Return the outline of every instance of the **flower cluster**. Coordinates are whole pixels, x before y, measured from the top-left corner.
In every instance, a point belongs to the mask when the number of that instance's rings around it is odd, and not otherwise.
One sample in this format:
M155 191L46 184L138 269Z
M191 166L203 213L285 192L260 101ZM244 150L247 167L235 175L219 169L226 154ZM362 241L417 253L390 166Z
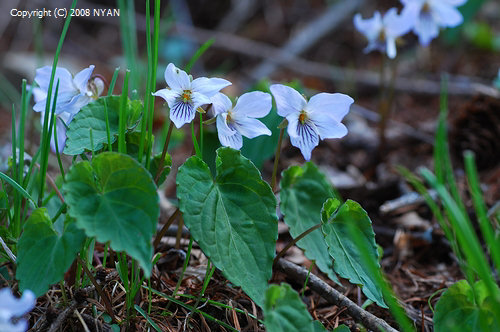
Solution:
M241 150L244 136L251 139L261 135L271 135L271 131L258 119L266 116L272 108L272 96L268 93L257 91L246 93L239 97L234 106L229 97L219 91L232 84L223 78L210 78L202 77L194 79L170 62L165 71L166 88L156 91L153 95L163 98L170 108L170 119L178 129L194 120L197 111L204 111L199 108L204 105L211 105L221 145ZM341 121L348 112L353 99L346 95L340 94L321 93L314 96L308 101L294 89L280 84L271 85L271 91L276 101L278 114L286 118L288 125L288 132L292 145L298 147L306 160L310 160L312 150L318 145L320 139L344 137L348 131ZM55 111L56 117L57 145L60 152L64 149L67 127L81 108L99 97L103 90L103 82L98 78L91 79L94 66L92 65L73 76L65 68L56 68L54 82L59 82ZM52 67L43 67L36 71L35 81L38 85L33 88L35 103L33 110L41 113L41 120L43 125L50 79ZM55 152L55 140L51 138L51 147ZM52 101L56 98L53 93Z
M365 52L376 50L386 53L389 58L394 58L396 55L396 39L410 31L413 31L418 36L420 44L427 46L432 40L438 36L440 27L454 27L460 25L463 21L463 17L456 7L461 6L468 0L400 0L405 7L399 15L396 8L390 8L383 17L377 10L372 18L367 19L363 19L359 13L354 16L354 24L357 30L367 37L368 43Z
M30 311L34 308L36 300L35 295L30 290L26 290L23 294L21 298L18 299L13 296L9 288L4 288L0 290L0 332L23 332L27 330L28 326L28 321L19 318L15 323L11 320L15 317L18 318Z
M93 64L78 73L73 77L67 69L63 68L57 67L55 71L54 82L54 88L51 100L51 108L55 98L55 87L58 81L59 85L57 96L55 109L57 137L57 145L59 152L63 151L66 139L66 128L80 109L99 96L102 92L104 88L104 83L99 77L91 78L94 68ZM44 123L47 100L48 90L50 82L52 67L46 66L36 70L36 74L34 80L38 85L32 89L35 102L33 110L41 113L41 123ZM54 137L51 137L51 149L56 152L56 147ZM49 124L51 119L49 115Z
M169 105L171 119L178 128L194 119L197 108L205 104L212 104L219 138L222 145L236 149L240 149L243 143L242 136L252 138L262 135L271 135L271 131L258 119L266 116L272 108L272 97L267 93L256 91L243 94L234 105L228 97L218 91L232 83L219 78L198 78L194 80L183 71L177 68L173 64L169 64L165 73L165 79L169 88L158 90L154 95L162 97ZM309 161L313 149L318 145L320 139L344 137L347 133L347 128L340 122L348 112L353 99L347 95L339 94L320 93L314 96L308 101L294 89L280 84L275 84L270 88L276 102L279 115L285 117L288 122L288 132L292 144L300 149L305 159Z

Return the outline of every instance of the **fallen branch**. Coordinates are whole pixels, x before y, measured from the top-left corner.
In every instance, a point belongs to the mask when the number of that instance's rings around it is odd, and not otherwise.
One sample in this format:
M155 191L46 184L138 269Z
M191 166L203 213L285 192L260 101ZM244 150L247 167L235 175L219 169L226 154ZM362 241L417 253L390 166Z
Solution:
M251 72L251 76L258 79L271 75L279 65L286 65L289 61L293 60L295 56L304 52L313 46L324 36L333 30L346 20L350 20L352 14L365 0L343 0L331 6L322 14L317 17L289 39L281 48L278 58L267 58Z
M352 318L361 323L367 328L376 331L398 332L399 331L395 329L382 319L381 319L361 308L348 298L333 288L314 274L308 274L308 270L302 267L290 262L285 259L281 258L275 265L278 269L291 277L301 283L305 281L307 277L308 277L308 285L311 289L317 293L327 301L340 307L345 307L347 312Z
M374 87L379 87L380 76L378 72L365 70L355 70L306 60L296 56L290 57L280 48L227 33L192 27L176 24L172 32L179 37L198 42L200 44L211 38L215 38L214 47L258 58L265 58L275 62L277 66L282 66L299 74L316 77L335 82L353 82L359 85ZM448 83L448 94L471 96L478 94L488 95L494 97L500 97L500 92L484 80L473 78L467 78L450 75ZM394 86L396 91L427 95L439 95L441 90L440 81L410 77L397 77ZM254 80L262 79L262 77L250 77ZM279 62L284 58L288 58L286 62Z

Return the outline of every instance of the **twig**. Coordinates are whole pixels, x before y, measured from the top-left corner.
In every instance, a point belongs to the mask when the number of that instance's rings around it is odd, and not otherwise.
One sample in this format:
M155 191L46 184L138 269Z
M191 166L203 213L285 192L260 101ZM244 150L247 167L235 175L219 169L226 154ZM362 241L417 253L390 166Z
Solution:
M50 332L55 332L61 327L64 322L68 317L76 308L79 304L75 301L72 301L71 305L65 309L63 311L51 325L49 330L47 331Z
M87 325L82 317L79 312L78 312L75 308L74 313L77 317L81 323L83 327L85 332L90 332L90 331Z
M326 300L340 307L345 307L348 314L357 321L363 324L367 328L376 331L398 332L382 319L377 317L358 306L348 298L330 286L318 277L311 273L309 276L308 286ZM304 282L308 275L308 270L301 267L282 258L277 261L276 267L280 270L299 282Z
M274 72L278 65L286 65L289 61L293 60L294 56L302 53L314 45L322 37L336 28L344 21L351 18L351 13L355 11L365 0L344 0L333 5L325 12L315 19L293 36L281 48L280 56L277 58L268 58L256 68L252 71L251 76L258 79L268 76Z
M372 87L378 87L380 78L378 73L374 71L348 69L307 60L294 56L284 63L280 63L278 59L288 56L280 48L231 34L177 24L172 32L179 37L192 39L201 44L210 38L216 38L212 47L216 47L237 53L259 58L267 58L278 63L277 65L286 67L296 73L316 77L335 82L353 82L357 84ZM485 81L474 78L451 76L448 83L448 94L470 96L478 94L483 94L494 97L500 97L500 92ZM410 77L396 77L394 90L410 93L428 95L440 95L440 81Z
M12 252L8 246L6 244L1 236L0 237L0 243L2 246L4 250L9 257L12 261L14 264L16 261L16 257Z

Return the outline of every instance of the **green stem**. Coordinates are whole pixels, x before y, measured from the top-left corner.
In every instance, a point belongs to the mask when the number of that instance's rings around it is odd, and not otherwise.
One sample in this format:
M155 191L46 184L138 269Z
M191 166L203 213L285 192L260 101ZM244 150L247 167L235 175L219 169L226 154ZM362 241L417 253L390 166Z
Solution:
M119 125L118 148L118 152L121 153L126 154L126 143L125 139L126 123L127 103L128 95L128 84L130 72L128 69L125 74L124 82L123 86L122 93L120 100L119 121Z
M276 178L279 161L281 151L281 147L284 135L285 128L281 128L280 131L279 138L275 154L275 158L274 163L272 176L271 181L271 187L273 192L275 191L276 183Z
M194 238L190 237L190 241L188 246L188 250L187 251L186 256L181 275L180 275L172 296L172 298L175 298L176 295L184 276L186 270L189 263L191 252L192 247L193 243L193 239ZM167 310L171 302L169 302L166 307Z
M170 119L170 121L167 134L162 153L160 160L160 163L155 178L155 182L158 186L158 181L162 172L163 172L164 166L165 157L167 153L168 147L170 140L172 131L174 126L172 121Z
M312 232L321 227L321 223L312 227L305 231L285 246L285 248L281 250L275 258L273 264L277 264L276 263L281 257L283 257L287 250L291 248L294 245L300 240Z

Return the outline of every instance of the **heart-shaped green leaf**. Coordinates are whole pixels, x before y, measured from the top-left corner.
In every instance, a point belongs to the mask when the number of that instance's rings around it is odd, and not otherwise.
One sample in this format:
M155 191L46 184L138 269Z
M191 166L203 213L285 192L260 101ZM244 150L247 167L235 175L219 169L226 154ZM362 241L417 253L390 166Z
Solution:
M216 166L217 175L214 181L208 167L201 159L195 156L188 159L179 169L177 177L177 193L179 200L179 207L183 215L185 223L203 251L234 285L239 286L261 307L264 302L264 294L271 275L277 235L276 199L268 184L262 180L260 173L249 160L241 156L239 151L228 148L217 149Z
M298 293L287 284L283 283L280 285L272 285L267 289L265 302L263 310L265 327L268 332L306 332L304 331L316 332L327 331L319 321L314 322L305 305L301 300Z
M290 167L282 173L280 198L281 198L280 208L284 216L284 221L288 225L291 236L295 238L321 221L320 215L323 204L327 199L335 197L332 185L328 181L323 173L311 162L307 162L304 166L294 166ZM324 240L321 230L318 229L310 233L304 238L297 242L297 245L304 250L307 258L315 261L319 269L326 274L333 280L338 283L338 279L333 270L333 266L332 259L328 253L328 248Z
M28 289L34 292L36 296L40 296L46 292L51 284L58 282L63 278L64 274L71 265L82 245L85 238L84 232L76 227L74 220L68 219L66 220L62 234L58 233L54 228L50 217L45 208L40 208L33 211L24 226L24 230L19 240L18 247L17 266L16 277L20 282L20 289L23 291Z
M357 202L350 200L341 205L339 201L335 199L329 199L325 203L321 212L322 228L329 252L334 261L334 270L343 278L349 279L351 283L362 285L362 291L367 297L382 307L387 308L381 291L381 287L377 286L375 279L372 277L368 267L364 266L362 255L367 255L380 269L379 256L371 221L367 213ZM366 241L366 247L371 250L366 253L360 250L352 239L352 231L359 232L359 237Z
M437 303L435 308L434 321L434 328L436 332L453 331L462 331L466 332L473 331L483 332L496 331L500 331L500 317L495 317L493 306L499 306L500 304L491 297L487 288L483 281L476 282L472 288L466 280L461 280L449 287L443 294ZM497 286L497 294L500 294L500 290Z
M156 230L156 226L159 215L159 201L155 185L150 173L146 169L130 156L112 152L106 152L95 156L91 163L86 161L73 165L67 175L66 182L63 187L69 214L77 220L77 225L84 230L89 237L95 236L98 241L103 242L110 241L111 247L116 251L124 251L139 262L144 270L146 277L150 276L152 265L151 261L152 251L151 238Z
M104 144L108 143L106 128L106 107L108 115L111 144L117 139L119 127L120 96L111 96L107 97L102 97L91 103L83 107L75 116L71 122L66 133L67 137L64 153L70 155L77 155L82 153L86 150L91 150L93 142L94 151L100 150ZM127 120L126 121L127 130L130 131L137 125L140 118L143 106L139 100L128 100L126 111ZM90 128L92 128L92 142L90 138Z

